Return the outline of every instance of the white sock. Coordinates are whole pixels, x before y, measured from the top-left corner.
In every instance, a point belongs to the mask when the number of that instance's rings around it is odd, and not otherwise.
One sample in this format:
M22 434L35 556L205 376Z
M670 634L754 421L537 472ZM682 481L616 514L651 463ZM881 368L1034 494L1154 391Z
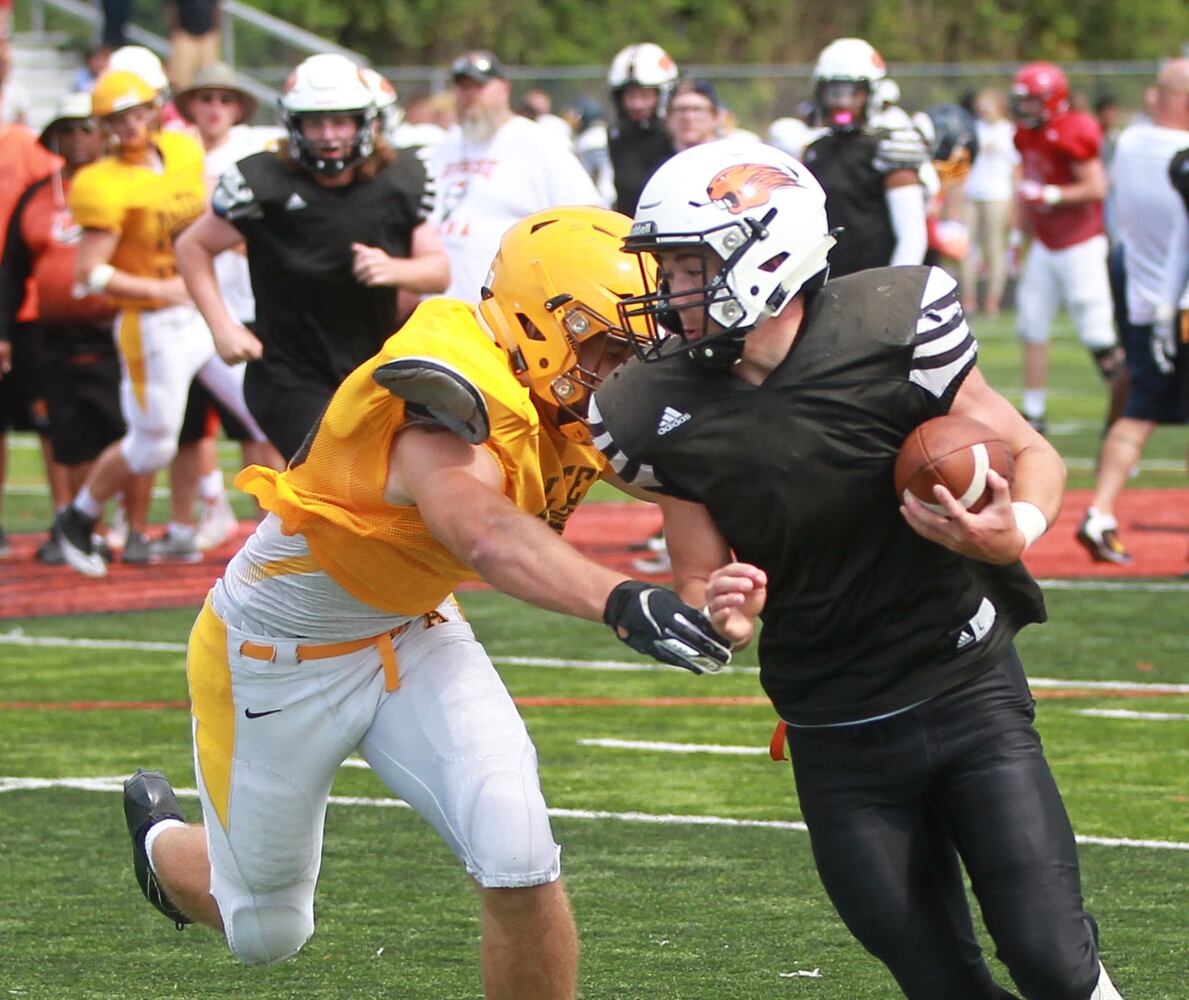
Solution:
M1087 509L1087 516L1091 523L1096 526L1099 530L1118 530L1118 526L1116 518L1112 515L1103 514L1092 506Z
M71 503L79 512L92 519L97 519L102 511L104 505L99 503L85 484Z
M216 469L200 477L198 490L200 498L206 501L215 501L225 496L226 492L222 470Z
M159 821L151 826L145 836L145 849L150 868L156 875L156 869L153 859L153 847L158 836L166 830L185 827L185 823L177 819L167 818Z
M1105 969L1100 962L1100 975L1094 990L1088 1000L1123 1000L1122 996L1114 985Z
M1022 411L1028 417L1034 418L1044 417L1046 410L1046 389L1024 389L1022 397Z

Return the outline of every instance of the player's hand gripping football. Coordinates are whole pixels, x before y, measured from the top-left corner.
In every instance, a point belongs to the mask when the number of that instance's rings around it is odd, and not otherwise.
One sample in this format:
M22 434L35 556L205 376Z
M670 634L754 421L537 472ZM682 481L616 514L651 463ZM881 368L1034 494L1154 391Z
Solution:
M708 618L684 602L672 590L630 579L618 585L611 591L604 609L603 619L627 645L660 661L685 668L697 674L718 672L731 661L730 646L715 631Z
M911 527L920 535L963 555L992 564L1011 564L1020 558L1026 546L1025 537L1017 524L1007 480L992 468L987 473L987 481L991 488L991 502L978 513L968 512L944 486L936 485L933 489L936 502L946 509L944 516L930 511L911 492L905 491L901 512Z

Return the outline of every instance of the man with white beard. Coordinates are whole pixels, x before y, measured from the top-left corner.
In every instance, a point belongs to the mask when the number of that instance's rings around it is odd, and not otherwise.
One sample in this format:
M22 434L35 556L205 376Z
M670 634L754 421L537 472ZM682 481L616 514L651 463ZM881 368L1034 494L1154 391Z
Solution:
M600 205L600 199L594 184L576 157L536 122L514 114L510 104L510 84L497 58L488 51L468 51L451 64L458 121L434 151L431 166L439 181L435 217L450 262L451 280L446 296L477 303L502 235L516 221L534 212L560 205Z

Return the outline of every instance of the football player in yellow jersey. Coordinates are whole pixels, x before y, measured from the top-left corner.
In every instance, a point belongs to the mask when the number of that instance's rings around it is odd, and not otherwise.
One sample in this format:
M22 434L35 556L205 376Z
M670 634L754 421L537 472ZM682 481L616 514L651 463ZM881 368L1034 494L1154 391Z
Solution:
M238 480L270 512L213 588L192 632L188 659L197 779L206 827L185 824L169 781L158 771L139 771L125 783L124 804L138 882L149 901L180 926L195 920L222 931L233 954L248 964L267 964L295 954L313 933L313 897L320 864L325 807L335 772L355 752L446 841L479 888L482 911L482 978L487 998L573 998L576 986L577 939L538 775L535 749L506 689L450 593L461 580L477 578L539 607L607 623L633 648L695 672L716 671L729 660L728 635L669 590L641 583L587 559L559 537L568 516L593 483L609 474L584 415L591 393L631 349L615 317L619 299L639 294L652 283L620 248L630 220L601 208L558 208L527 217L505 234L479 307L441 298L423 303L377 355L349 375L287 470L247 469ZM725 629L729 612L713 616Z
M131 70L109 70L97 82L92 95L94 112L111 136L112 153L79 172L70 191L70 208L83 231L76 258L77 278L83 290L110 295L122 306L114 327L121 360L121 405L129 432L99 456L78 496L55 520L55 531L68 564L88 576L105 576L107 567L91 544L92 530L104 504L134 475L153 473L170 462L176 450L188 387L196 376L257 435L259 431L243 403L243 368L232 369L215 361L213 340L176 270L173 242L176 235L201 214L204 206L203 149L185 133L160 131L160 93Z

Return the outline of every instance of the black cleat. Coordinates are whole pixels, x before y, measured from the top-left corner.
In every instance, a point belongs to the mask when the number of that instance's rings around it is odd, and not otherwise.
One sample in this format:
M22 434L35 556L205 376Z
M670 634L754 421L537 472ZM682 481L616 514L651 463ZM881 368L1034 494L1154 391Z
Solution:
M95 551L92 540L92 533L97 520L83 514L71 505L66 507L55 519L52 533L67 564L80 573L87 576L97 578L107 576L107 567L101 556Z
M169 818L185 821L172 787L162 772L138 769L134 775L125 781L123 801L127 827L132 840L134 871L137 882L146 899L158 910L175 923L178 931L193 921L175 907L165 894L150 866L145 846L145 836L151 826L157 822Z
M1077 540L1089 553L1095 561L1123 565L1133 564L1133 559L1118 536L1117 525L1113 519L1107 520L1091 509L1086 515L1076 535Z

